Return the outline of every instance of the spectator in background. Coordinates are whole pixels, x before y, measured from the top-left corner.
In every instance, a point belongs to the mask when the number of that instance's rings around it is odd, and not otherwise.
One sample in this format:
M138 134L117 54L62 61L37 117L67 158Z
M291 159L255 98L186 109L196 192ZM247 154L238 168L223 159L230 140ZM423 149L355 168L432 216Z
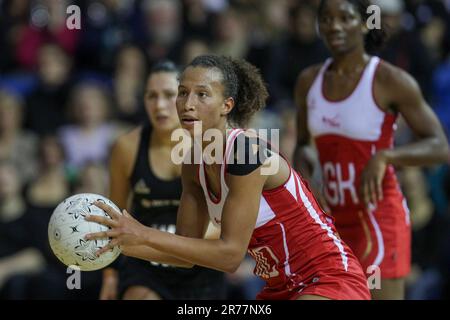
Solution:
M287 36L273 46L273 50L269 65L270 70L268 74L269 87L269 91L272 97L272 102L278 103L287 99L292 103L292 91L295 85L298 74L304 69L309 66L320 62L329 56L327 50L319 38L315 28L316 12L316 8L303 1L295 7L291 12L290 19L290 27ZM283 61L282 65L279 61Z
M73 292L66 287L67 275L66 267L57 259L51 250L48 241L48 222L53 211L57 204L70 194L69 185L63 167L64 159L61 146L55 137L48 136L42 139L40 143L40 173L37 179L30 184L25 193L27 197L23 198L21 194L21 186L18 181L16 172L11 164L0 162L0 280L4 285L0 290L0 299L93 299L97 297L100 286L100 272L94 272L84 273L81 279L81 291Z
M92 161L105 163L107 159L110 146L116 135L117 127L108 120L108 115L111 109L109 98L105 89L98 84L93 82L80 83L72 92L69 104L69 106L74 123L62 127L59 132L59 136L63 145L67 157L67 161L70 166L77 170L81 169L84 165Z
M388 29L389 40L379 54L380 57L393 64L409 72L418 82L422 90L426 100L430 100L430 88L432 73L436 63L432 60L428 51L420 37L415 33L410 31L414 26L414 22L409 26L409 30L405 29L403 22L405 14L405 6L403 0L373 0L372 2L381 8L383 22L387 25Z
M69 0L54 1L50 0L42 0L36 5L32 6L31 11L30 23L19 36L16 53L17 59L20 63L22 67L29 70L33 70L36 66L38 61L38 53L41 46L48 42L55 42L70 54L74 54L76 49L79 37L79 30L75 29L71 30L66 27L66 10L69 5Z
M145 51L151 65L163 59L169 59L179 61L180 45L182 38L181 4L179 0L144 0L142 4L144 23L145 41L143 44Z
M47 221L48 221L53 210L59 203L71 194L70 180L70 175L65 165L64 152L62 145L55 136L44 136L39 143L39 169L37 173L37 177L26 187L26 196L29 206L33 208L33 211L38 211L45 212Z
M93 70L99 72L112 73L114 68L114 61L116 53L123 44L137 40L140 29L140 11L137 5L138 1L130 1L105 0L95 1L85 0L81 3L83 20L82 21L81 37L77 51L77 68Z
M258 1L248 2L246 6L242 1L237 8L241 13L246 24L249 44L250 48L247 54L247 60L259 68L263 76L267 78L268 73L270 70L270 59L272 47L272 43L278 41L281 36L284 35L288 28L289 4L288 0L264 0Z
M212 36L211 32L214 18L216 13L222 11L226 5L226 1L214 1L192 0L182 0L183 8L182 12L183 16L183 27L184 33L192 37L198 37L208 39L210 39Z
M36 299L54 299L69 298L68 291L64 284L66 275L65 268L57 259L51 250L48 241L48 222L56 206L63 200L71 194L70 176L64 163L64 152L61 144L55 136L48 135L41 138L39 142L38 157L39 167L36 178L27 185L24 192L27 205L27 211L21 223L27 233L25 246L29 246L38 249L45 259L46 267L40 273L31 275L24 275L11 279L10 286L17 286L21 282L24 284L21 290L23 298ZM53 288L46 287L45 282L48 282Z
M120 50L117 56L113 81L113 96L116 107L116 119L132 124L138 124L145 116L144 108L141 102L144 89L142 83L145 83L146 65L145 57L142 52L138 47L131 45L127 45Z
M82 169L77 179L74 194L81 193L93 193L105 196L108 196L109 192L108 188L109 182L107 169L104 164L100 163L96 163L92 162L85 165Z
M249 41L245 22L244 22L240 13L234 9L228 7L228 9L220 13L214 23L214 40L212 44L212 52L218 55L230 56L236 58L245 58L249 51Z
M0 56L0 72L2 73L16 70L19 66L15 52L18 40L26 27L27 27L29 19L29 0L6 0L0 2L0 12L1 16L0 23L0 48L2 48L2 53Z
M12 276L22 273L27 273L36 272L43 269L44 261L41 253L35 250L29 248L26 242L28 234L23 223L26 210L27 210L25 201L21 195L21 185L17 170L12 162L0 160L0 299L23 298L23 297L14 295L13 290L8 290L3 286L8 280Z
M35 146L37 139L33 134L22 129L22 124L23 104L20 98L4 91L0 91L0 159L6 159L11 161L17 169L20 176L21 182L26 182L31 179L35 171Z
M2 160L0 162L0 219L1 223L9 223L21 217L24 213L26 209L26 203L21 194L22 185L16 168L12 161ZM1 241L0 242L2 246L8 245L8 243ZM0 233L4 235L4 232Z
M436 69L433 78L432 84L433 104L432 104L445 129L448 138L450 139L450 74L450 48L444 56L446 57ZM450 37L450 28L448 31Z
M207 54L210 50L208 43L200 38L192 38L185 41L182 51L181 61L181 65L186 65L192 61L196 56L204 54Z
M421 38L429 53L432 60L437 63L445 59L444 44L444 38L446 34L446 22L440 17L437 16L430 19L429 23L421 29Z
M38 83L36 87L27 98L26 122L26 127L39 135L52 134L56 133L57 128L66 123L66 111L64 108L68 98L71 85L70 73L72 65L72 61L69 55L66 54L63 49L56 44L52 43L48 43L41 46L38 56L38 67L37 69Z

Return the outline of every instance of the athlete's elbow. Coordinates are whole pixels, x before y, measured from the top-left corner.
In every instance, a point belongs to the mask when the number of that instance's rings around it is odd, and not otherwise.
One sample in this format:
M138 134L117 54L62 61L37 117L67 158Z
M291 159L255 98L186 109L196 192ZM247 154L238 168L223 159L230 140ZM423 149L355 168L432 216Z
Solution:
M442 158L442 162L446 162L446 163L450 162L450 151L448 141L445 140L443 144Z
M450 163L450 152L448 146L443 151L440 156L439 162L442 163Z
M221 264L222 264L221 268L223 272L230 273L234 273L239 267L245 255L245 251L243 254L240 250L236 250L230 249L231 250L227 250L224 254L224 259L223 259Z
M442 163L448 163L450 160L450 152L448 142L446 139L440 139L440 141L436 143L435 147L436 153L436 158L437 162Z

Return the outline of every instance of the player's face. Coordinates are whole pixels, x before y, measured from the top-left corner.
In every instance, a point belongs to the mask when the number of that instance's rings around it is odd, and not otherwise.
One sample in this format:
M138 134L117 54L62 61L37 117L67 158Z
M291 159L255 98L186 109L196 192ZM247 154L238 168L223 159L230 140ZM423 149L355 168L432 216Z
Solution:
M177 108L178 114L182 127L187 130L193 135L194 125L201 121L202 132L208 129L213 128L221 129L225 128L226 121L227 107L225 106L224 89L222 82L222 75L220 71L214 68L194 67L188 67L183 73L180 79L180 83L178 91L177 104Z
M327 0L321 13L318 18L320 35L333 55L341 55L350 51L359 46L364 46L364 33L368 31L361 19L361 17L354 5L346 0Z
M176 102L178 83L177 74L173 72L159 72L153 74L148 78L145 93L145 105L147 113L154 129L158 131L171 131L180 126L176 110L175 100Z

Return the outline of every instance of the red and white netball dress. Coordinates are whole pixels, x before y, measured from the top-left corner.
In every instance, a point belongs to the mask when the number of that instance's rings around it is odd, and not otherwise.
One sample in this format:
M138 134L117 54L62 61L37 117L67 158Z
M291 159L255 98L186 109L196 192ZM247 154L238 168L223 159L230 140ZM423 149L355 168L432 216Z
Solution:
M256 261L255 274L266 281L266 287L258 294L257 299L295 299L302 295L318 295L333 299L371 299L365 276L359 263L351 251L339 238L334 227L318 205L309 189L300 176L291 168L289 177L283 185L271 190L266 190L262 192L259 211L255 228L250 241L248 252ZM221 169L221 193L216 200L208 189L205 177L204 164L199 165L199 181L203 189L210 217L214 224L220 225L223 208L229 190L224 178L231 173L227 171L227 163L223 163ZM237 136L244 133L242 129L234 129L228 134L225 152L225 159L229 159L230 152Z
M406 276L410 270L411 246L411 234L408 207L399 187L393 166L388 166L382 183L383 193L383 200L371 205L367 210L357 194L362 172L368 162L378 150L393 148L393 136L395 128L396 115L382 111L375 100L373 90L374 78L380 61L379 57L372 57L364 70L357 86L347 98L337 101L332 101L326 98L323 91L324 73L332 62L331 58L324 64L307 95L308 115L308 125L318 150L324 181L325 196L332 212L337 230L344 241L348 244L360 261L365 272L371 266L379 266L383 278L394 278Z

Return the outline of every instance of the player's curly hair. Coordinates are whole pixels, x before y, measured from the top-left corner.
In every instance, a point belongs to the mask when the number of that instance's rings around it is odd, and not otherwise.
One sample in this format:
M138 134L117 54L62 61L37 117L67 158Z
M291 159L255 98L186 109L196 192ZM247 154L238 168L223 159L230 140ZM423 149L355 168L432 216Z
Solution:
M235 102L234 107L228 116L228 120L232 125L236 125L240 127L245 127L250 119L256 112L265 107L266 100L269 96L265 85L263 81L259 70L253 65L242 59L234 59L230 57L211 55L202 55L195 58L186 68L190 66L194 67L217 68L222 74L223 78L222 82L224 86L224 96L233 98Z

